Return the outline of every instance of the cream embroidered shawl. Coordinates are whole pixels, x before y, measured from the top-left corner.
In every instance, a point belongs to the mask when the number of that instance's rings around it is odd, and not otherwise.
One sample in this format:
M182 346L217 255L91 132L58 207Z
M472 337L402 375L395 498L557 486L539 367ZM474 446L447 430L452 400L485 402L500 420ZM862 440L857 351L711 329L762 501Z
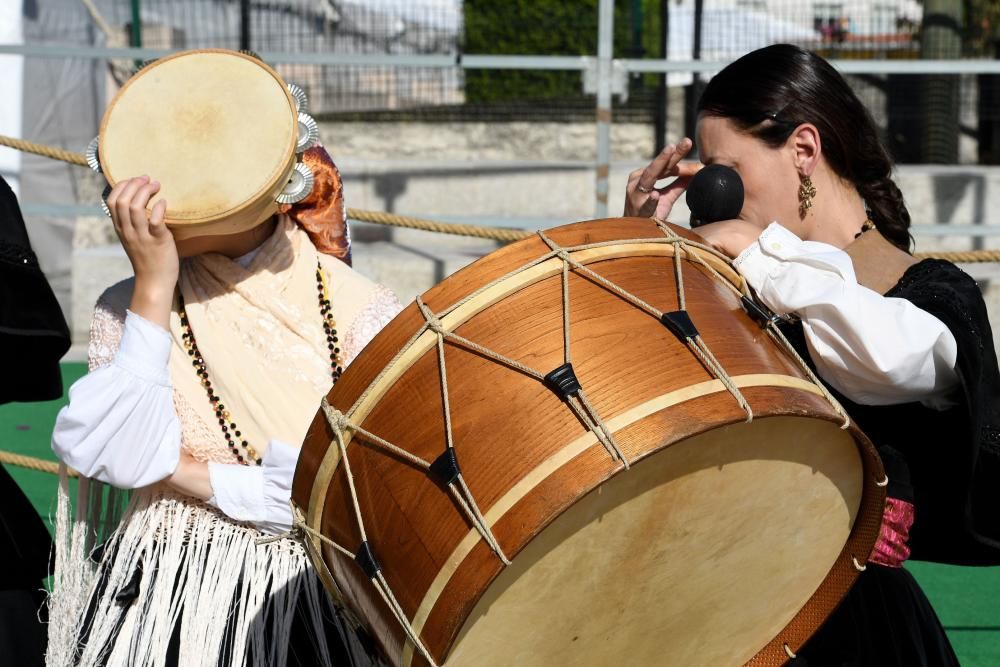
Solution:
M304 231L282 215L274 235L262 245L247 268L219 254L207 254L184 260L179 285L188 319L215 390L244 437L263 456L268 440L275 439L299 446L324 394L332 387L330 356L320 314L316 276L317 261L322 265L327 281L342 350L348 351L344 336L380 288L336 259L318 253ZM182 330L177 312L171 316L171 332L174 343L170 361L171 376L179 403L187 405L213 432L212 442L202 442L206 435L202 430L197 440L185 436L185 446L196 458L229 463L235 462L225 443L217 418L182 342Z

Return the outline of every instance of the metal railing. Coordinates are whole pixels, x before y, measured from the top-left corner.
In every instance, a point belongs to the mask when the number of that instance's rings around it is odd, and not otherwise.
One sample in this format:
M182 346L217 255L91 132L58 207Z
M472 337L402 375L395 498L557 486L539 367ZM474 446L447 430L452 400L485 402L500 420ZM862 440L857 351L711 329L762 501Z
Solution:
M612 15L610 0L601 0L600 40L597 56L478 55L474 54L432 55L354 54L286 52L262 52L261 57L271 64L294 64L371 67L488 69L503 70L577 71L582 73L586 92L595 93L595 192L594 217L606 217L608 213L608 176L611 168L610 129L613 121L612 96L625 93L629 74L652 73L692 73L709 74L725 68L729 61L685 61L611 58ZM846 74L890 75L949 74L1000 75L1000 60L831 60L834 67ZM45 58L78 58L102 60L150 60L169 54L174 50L161 49L62 45L55 44L0 44L0 53Z

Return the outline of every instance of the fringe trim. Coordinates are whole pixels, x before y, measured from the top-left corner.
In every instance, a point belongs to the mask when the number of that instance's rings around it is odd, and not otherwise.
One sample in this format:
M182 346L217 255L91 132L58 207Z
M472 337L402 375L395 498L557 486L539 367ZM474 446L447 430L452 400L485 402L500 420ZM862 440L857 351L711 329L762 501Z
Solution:
M333 664L325 633L332 619L340 618L313 571L302 545L289 539L257 545L260 531L232 522L205 505L194 504L157 487L134 492L121 525L104 548L100 565L95 568L90 558L96 532L91 519L112 515L114 502L106 502L106 511L91 512L99 501L79 502L76 521L69 523L68 483L61 479L57 520L57 560L50 605L49 646L45 662L50 667L106 665L110 667L167 667L168 647L175 632L179 637L177 663L184 666L281 665L287 664L290 632L298 605L321 665ZM354 665L367 663L356 636L337 623ZM123 603L115 598L124 590L137 585L137 598ZM93 490L81 487L81 499Z

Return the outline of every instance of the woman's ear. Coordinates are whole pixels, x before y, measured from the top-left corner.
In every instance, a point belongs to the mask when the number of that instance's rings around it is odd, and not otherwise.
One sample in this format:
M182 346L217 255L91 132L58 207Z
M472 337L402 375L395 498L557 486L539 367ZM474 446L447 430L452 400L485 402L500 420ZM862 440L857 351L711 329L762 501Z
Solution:
M792 152L795 165L801 176L811 176L819 162L822 153L821 138L818 130L812 123L803 123L797 127L789 137L786 145Z

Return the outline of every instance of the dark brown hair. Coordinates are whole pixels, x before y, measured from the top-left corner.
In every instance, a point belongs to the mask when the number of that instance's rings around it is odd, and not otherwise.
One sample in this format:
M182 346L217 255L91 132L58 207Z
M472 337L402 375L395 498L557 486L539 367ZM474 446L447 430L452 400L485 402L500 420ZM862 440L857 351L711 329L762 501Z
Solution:
M804 123L812 123L819 131L826 160L835 173L855 186L869 208L871 219L882 234L895 245L908 252L912 241L909 233L910 217L901 192L892 178L892 161L881 141L871 116L842 76L824 59L797 46L780 44L753 51L730 64L709 81L698 104L698 114L727 118L743 130L772 147L782 146L797 127Z

